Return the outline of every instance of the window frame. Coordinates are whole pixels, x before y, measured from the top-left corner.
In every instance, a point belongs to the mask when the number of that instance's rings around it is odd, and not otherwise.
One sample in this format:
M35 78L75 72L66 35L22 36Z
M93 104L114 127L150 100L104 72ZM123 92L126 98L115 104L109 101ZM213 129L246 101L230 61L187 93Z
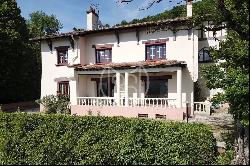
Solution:
M57 82L57 95L65 95L70 96L70 88L69 81L59 81L61 82ZM65 85L64 86L66 85L67 89L68 92L66 93L62 93L61 85Z
M95 60L96 64L107 64L112 62L112 48L108 47L103 47L101 48L96 48L95 51ZM109 50L110 54L110 61L106 62L108 61L102 62L100 61L100 57L98 57L98 51L102 51L106 52L104 51ZM99 62L98 60L99 58Z
M67 66L68 64L68 58L69 60L68 52L69 46L58 46L60 47L55 47L57 54L57 62L56 66ZM63 63L60 62L60 56L61 58L60 54L59 56L60 52L65 52L66 51L67 60L65 57L65 54L63 57Z
M166 51L167 53L166 48L166 43L164 42L158 42L160 43L146 44L145 45L145 60L148 61L154 61L166 59L167 54ZM165 57L161 58L159 58L157 57L156 53L157 55L157 51L155 48L155 56L153 56L158 58L156 58L152 59L148 59L147 52L147 48L149 47L156 46L154 47L161 45L165 46Z

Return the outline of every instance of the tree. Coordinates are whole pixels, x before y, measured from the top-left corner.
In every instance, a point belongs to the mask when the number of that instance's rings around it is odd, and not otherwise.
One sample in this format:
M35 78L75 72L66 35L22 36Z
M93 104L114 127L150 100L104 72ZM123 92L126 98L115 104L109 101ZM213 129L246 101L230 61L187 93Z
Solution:
M121 25L125 25L129 23L125 20L122 20L120 24Z
M249 35L249 24L248 26L249 16L248 12L249 4L249 0L241 0L241 4L237 1L231 0L220 1L222 0L216 2L218 6L219 4L218 11L222 13L215 18L215 22L227 21L227 37L225 41L221 41L219 50L211 48L211 54L213 58L216 62L221 62L211 66L205 67L203 69L204 78L207 80L207 85L210 89L213 88L223 88L225 92L220 98L230 103L230 111L233 115L235 119L244 120L248 125L249 105L249 59L248 55Z
M202 71L203 77L207 80L206 83L209 88L222 88L225 92L219 94L212 99L218 102L219 101L224 101L228 102L230 106L229 111L233 116L236 121L237 130L238 136L237 140L238 146L237 156L239 156L237 160L236 159L237 164L244 164L248 165L248 159L245 158L250 154L245 154L244 149L244 143L245 131L249 129L249 58L248 54L249 46L249 10L249 0L217 0L216 4L218 5L217 10L218 14L211 13L211 17L215 24L223 21L227 22L227 35L226 40L220 42L220 48L217 50L211 47L211 53L212 57L217 64L211 65L206 67L204 66ZM220 24L216 24L215 29L220 28Z
M55 15L50 15L50 16L45 13L41 11L37 11L30 14L29 13L30 18L26 21L29 32L29 36L32 38L39 37L46 35L50 35L53 34L58 33L62 26L61 22L57 19ZM41 84L41 69L42 71L41 64L41 51L40 44L38 43L32 42L32 45L31 43L30 48L33 52L33 56L34 60L36 63L36 67L34 70L36 73L36 75L34 75L34 84L36 84L36 88L38 96L40 96ZM75 29L77 28L73 29L78 31L81 29Z
M35 12L34 12L29 15L30 17L30 18L27 22L28 28L30 32L32 38L33 37L38 37L42 36L47 35L58 33L61 28L63 27L61 23L56 17L55 15L50 15L50 16L45 13L41 11L37 11Z
M106 28L110 28L110 25L109 24L105 24L104 27Z
M32 48L31 44L29 42L29 35L27 27L24 19L20 14L21 12L17 5L15 0L0 0L0 51L1 55L0 66L0 90L1 88L0 97L0 103L7 103L27 100L31 100L38 97L37 89L39 89L34 82L36 78L36 73L34 73L37 65Z

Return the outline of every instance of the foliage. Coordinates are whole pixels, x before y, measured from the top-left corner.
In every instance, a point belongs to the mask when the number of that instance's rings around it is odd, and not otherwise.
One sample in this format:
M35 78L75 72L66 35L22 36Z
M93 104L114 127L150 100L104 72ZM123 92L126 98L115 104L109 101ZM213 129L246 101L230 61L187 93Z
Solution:
M121 25L125 25L129 23L125 20L122 20L120 24Z
M27 25L29 30L32 37L38 37L46 35L55 34L53 33L58 33L61 28L63 27L61 23L56 17L55 15L48 15L42 11L37 11L35 12L34 12L29 15L30 17L31 18L27 21Z
M54 115L55 113L62 114L70 114L69 102L70 104L69 96L65 95L59 95L57 96L53 95L50 95L46 96L41 99L37 100L37 103L42 104L45 108L45 113L49 114L53 113Z
M110 25L109 24L105 24L104 27L106 28L110 28Z
M225 153L223 154L218 155L214 161L213 165L231 165L232 163L232 159L233 161L235 153L234 151L234 147L235 133L234 131L228 131L230 132L222 133L222 137L226 144L226 146Z
M132 21L128 22L125 20L124 20L119 24L122 25L137 23L140 23L148 21L155 21L169 19L173 19L186 16L186 5L180 5L178 6L174 6L171 10L167 10L162 13L157 14L152 16L148 16L144 18L140 19L133 19ZM202 0L204 1L199 1L193 4L193 18L195 21L196 19L198 23L201 23L201 21L207 21L208 17L210 21L211 18L209 17L210 13L218 13L215 7L216 3L214 1L216 0Z
M33 47L29 41L29 34L24 18L20 14L21 12L17 5L15 0L0 0L0 50L1 54L0 67L0 87L1 91L0 96L0 103L10 103L12 102L32 100L39 98L40 92L39 88L40 82L39 72L37 68L40 59L34 56L34 50L31 48Z
M229 0L225 0L223 8L218 11L223 12L223 18L216 18L219 20L224 19L227 23L228 32L226 40L220 42L220 48L217 50L211 48L211 53L212 57L217 63L208 67L203 66L203 77L207 80L206 83L209 89L216 88L221 88L224 90L224 94L220 94L219 98L229 102L230 106L230 111L233 115L235 119L244 120L248 122L249 108L249 100L248 102L249 94L249 59L248 55L249 39L248 24L249 18L248 11L249 5L249 1L245 0L241 1L241 2ZM236 28L235 25L239 25Z
M211 131L207 126L200 124L192 124L176 122L170 122L154 120L133 119L113 117L99 117L87 116L83 117L69 116L54 114L47 115L41 114L22 114L14 113L12 114L0 113L0 164L47 164L55 165L60 164L74 164L78 165L82 164L123 165L138 165L147 164L151 165L162 164L194 164L201 165L213 162L215 151L215 141Z
M213 106L217 108L221 107L220 106L220 103L221 105L224 100L225 102L225 97L223 93L218 93L214 96L213 97L211 100Z
M212 165L231 165L231 161L233 160L234 155L234 151L232 150L228 150L224 153L226 154L222 154L217 157L215 161Z

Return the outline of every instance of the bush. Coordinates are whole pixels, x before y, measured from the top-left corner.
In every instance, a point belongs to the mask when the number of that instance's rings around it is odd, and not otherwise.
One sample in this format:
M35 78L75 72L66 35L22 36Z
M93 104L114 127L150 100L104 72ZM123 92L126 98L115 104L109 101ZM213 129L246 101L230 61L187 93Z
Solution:
M37 103L42 104L45 108L45 113L49 114L53 113L66 114L70 114L70 110L69 105L70 101L69 96L65 95L57 95L59 96L52 95L48 95L50 96L46 96L41 99L37 100Z
M218 156L217 157L213 164L214 165L231 165L231 163L233 159L234 155L234 151L232 150L228 150L224 153L226 154L221 154Z
M199 165L207 164L211 164L214 160L216 152L215 140L210 130L207 126L200 124L194 124L153 120L135 119L130 119L118 117L96 117L92 116L78 117L65 115L51 114L50 115L40 114L12 113L12 114L0 113L0 164L49 164L53 165L62 164L100 164L104 165L108 164L127 164L132 165L151 164L195 164Z

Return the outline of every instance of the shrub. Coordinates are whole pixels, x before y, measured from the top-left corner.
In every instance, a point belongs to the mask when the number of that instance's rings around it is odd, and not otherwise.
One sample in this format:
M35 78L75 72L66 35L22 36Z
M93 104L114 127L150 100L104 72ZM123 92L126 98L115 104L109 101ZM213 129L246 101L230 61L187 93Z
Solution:
M154 165L159 164L209 164L214 161L216 150L215 141L210 130L207 126L200 124L193 124L141 119L130 119L118 117L96 117L92 116L78 117L66 115L50 114L51 115L39 114L14 113L12 114L0 113L0 164L49 164L53 165L60 164L100 164L104 165L117 164L135 165L144 164Z
M69 96L65 95L59 95L57 96L53 95L50 95L46 96L41 99L37 100L37 103L42 104L45 108L45 113L49 114L53 113L66 114L70 114L69 102L70 104Z

